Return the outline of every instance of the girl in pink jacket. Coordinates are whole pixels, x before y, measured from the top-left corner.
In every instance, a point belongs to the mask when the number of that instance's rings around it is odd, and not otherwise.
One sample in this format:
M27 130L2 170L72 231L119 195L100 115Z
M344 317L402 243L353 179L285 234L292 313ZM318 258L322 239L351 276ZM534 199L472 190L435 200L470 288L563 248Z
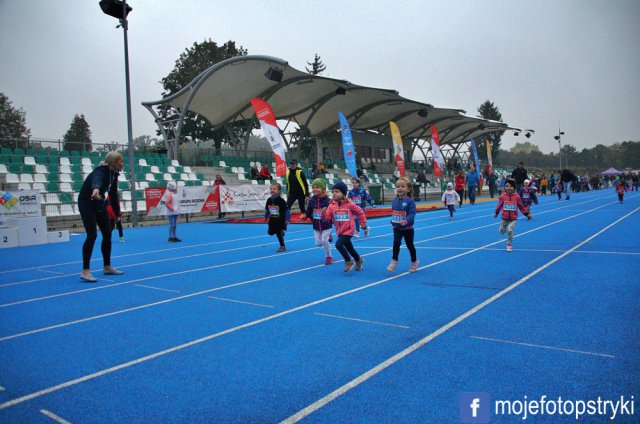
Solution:
M337 182L332 189L332 194L333 200L322 214L323 220L328 221L333 220L338 238L336 242L335 246L345 260L345 272L351 271L355 265L355 270L359 271L363 269L364 260L353 247L351 240L356 230L355 225L355 218L357 215L362 229L366 229L366 217L362 209L345 196L347 196L347 187L345 183L341 182Z
M508 235L506 249L510 253L512 250L512 245L513 235L518 214L518 209L526 216L528 220L533 219L531 214L524 205L520 197L515 191L516 184L514 180L508 179L505 184L505 192L500 196L499 201L494 214L494 219L502 210L502 220L499 231L501 235L506 231Z

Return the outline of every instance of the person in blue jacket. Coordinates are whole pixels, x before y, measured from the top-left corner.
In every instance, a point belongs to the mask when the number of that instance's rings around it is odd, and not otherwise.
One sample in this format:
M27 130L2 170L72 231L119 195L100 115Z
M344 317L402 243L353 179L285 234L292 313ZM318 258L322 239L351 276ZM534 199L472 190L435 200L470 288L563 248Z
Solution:
M468 193L469 200L471 205L475 204L477 185L478 187L480 177L478 172L476 169L475 165L472 164L469 171L466 176L467 189Z
M361 208L364 212L366 208L368 202L371 207L375 208L375 201L371 197L367 191L361 186L361 182L358 178L354 177L352 181L353 188L348 193L347 197L352 200L355 204ZM358 217L356 215L355 219L356 231L353 237L359 237L361 229L359 223ZM365 237L369 237L369 226L364 231Z

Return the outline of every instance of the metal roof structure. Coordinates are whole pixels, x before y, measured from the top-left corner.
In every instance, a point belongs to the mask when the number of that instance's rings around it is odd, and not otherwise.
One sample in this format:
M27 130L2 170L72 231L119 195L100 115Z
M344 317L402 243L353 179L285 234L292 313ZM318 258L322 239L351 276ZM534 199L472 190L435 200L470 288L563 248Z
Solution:
M403 137L416 141L430 139L430 125L435 125L439 132L441 146L467 142L474 137L506 130L519 130L501 122L466 116L463 110L434 107L430 104L402 97L396 90L367 87L336 79L311 74L295 69L282 59L266 56L237 56L218 63L200 74L187 86L178 92L161 100L142 103L154 116L167 142L170 138L166 130L166 124L161 121L154 108L170 105L180 112L180 116L173 129L175 139L179 139L184 117L189 110L203 117L216 129L232 123L254 119L254 113L250 103L251 98L258 97L268 101L278 119L292 121L304 129L307 136L316 136L339 130L338 110L344 114L354 131L374 131L381 134L389 134L389 121L395 121Z

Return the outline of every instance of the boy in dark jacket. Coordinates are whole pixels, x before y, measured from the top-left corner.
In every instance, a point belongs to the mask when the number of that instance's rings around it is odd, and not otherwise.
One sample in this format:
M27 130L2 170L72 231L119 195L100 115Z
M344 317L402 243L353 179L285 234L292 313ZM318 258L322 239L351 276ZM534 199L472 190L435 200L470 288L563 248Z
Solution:
M284 237L287 226L290 219L290 212L285 201L281 196L282 186L278 183L273 183L270 187L270 191L271 197L267 200L265 208L265 221L268 221L268 235L276 235L280 245L277 251L282 252L286 250L284 241Z

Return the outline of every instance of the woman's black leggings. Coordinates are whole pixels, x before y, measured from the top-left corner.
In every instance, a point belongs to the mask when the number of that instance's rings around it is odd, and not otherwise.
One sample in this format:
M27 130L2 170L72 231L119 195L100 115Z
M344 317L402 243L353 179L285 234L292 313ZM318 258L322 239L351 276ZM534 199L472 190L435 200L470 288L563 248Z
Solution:
M102 237L101 249L105 268L110 265L111 243L111 224L107 213L97 213L93 210L81 211L81 216L86 232L86 239L83 245L82 251L83 261L83 269L90 269L91 256L95 242L97 238L97 233L96 224L100 229Z
M462 205L464 198L465 191L464 189L462 190L455 190L458 194L460 198L459 203L460 207Z
M360 256L354 248L351 241L352 236L346 235L340 235L337 240L335 244L336 248L343 257L345 261L349 261L352 256L355 261L360 260Z
M402 230L394 229L393 257L393 259L397 261L399 256L400 248L403 237L405 242L405 244L409 250L412 262L415 262L417 258L416 251L414 244L414 229Z

